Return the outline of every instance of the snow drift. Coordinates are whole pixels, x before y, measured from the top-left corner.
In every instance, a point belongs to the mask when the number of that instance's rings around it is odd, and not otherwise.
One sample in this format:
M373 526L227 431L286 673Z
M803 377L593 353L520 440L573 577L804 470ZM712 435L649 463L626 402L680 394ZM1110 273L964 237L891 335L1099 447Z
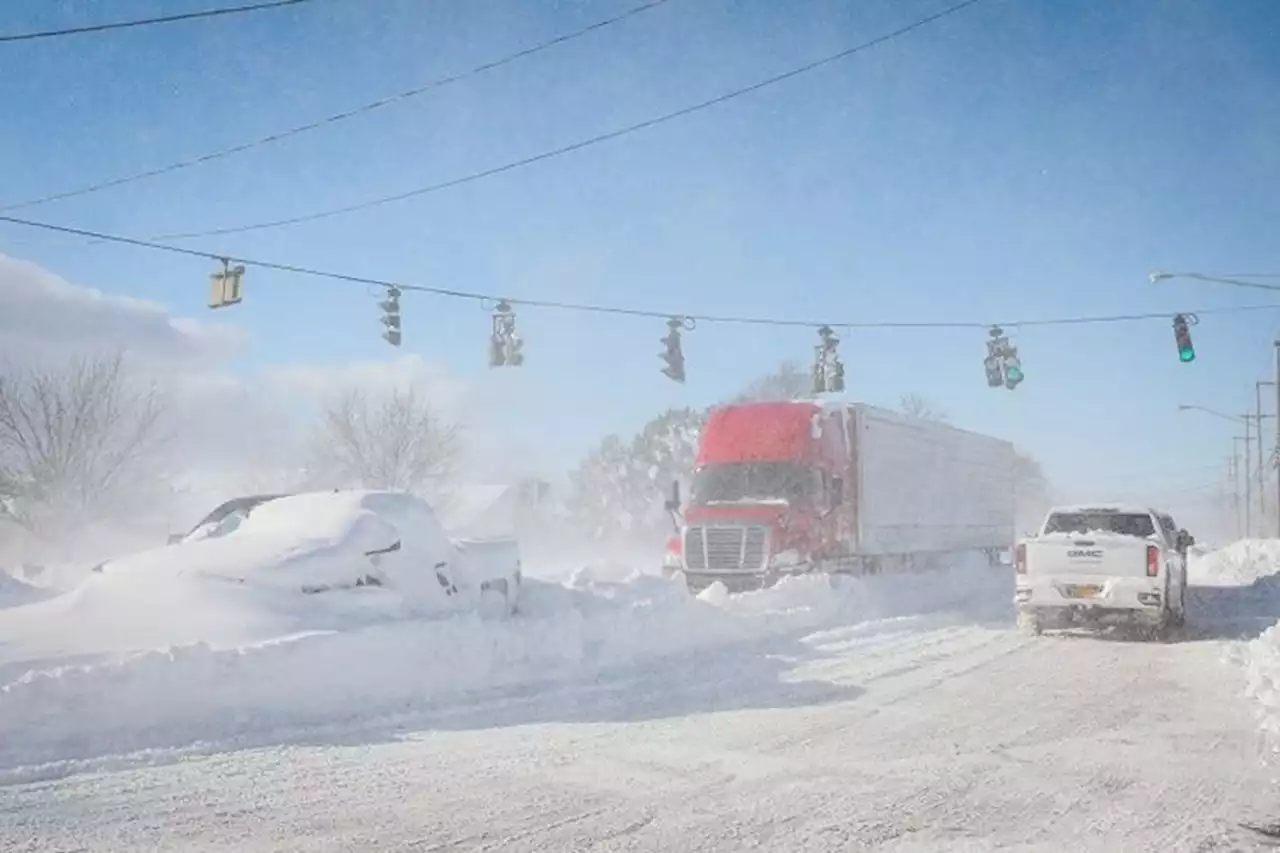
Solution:
M1280 571L1280 540L1245 539L1235 542L1220 549L1199 555L1192 551L1188 557L1188 579L1190 584L1198 586L1239 586L1252 584L1261 579L1269 577Z
M0 570L0 609L16 607L36 602L51 596L52 592L33 585Z
M1189 581L1200 588L1201 620L1243 626L1241 634L1248 636L1250 627L1267 624L1271 626L1246 643L1232 647L1228 653L1230 659L1243 666L1246 680L1245 694L1254 702L1262 732L1275 750L1280 751L1280 623L1280 540L1243 540L1189 560ZM1245 593L1221 599L1217 609L1231 612L1213 612L1217 592L1228 592L1232 587Z
M26 778L37 765L321 726L339 725L429 710L437 703L489 688L600 676L609 669L848 622L956 610L965 618L1008 618L1010 580L1004 571L978 565L922 575L830 579L820 576L791 578L768 590L729 596L719 584L692 598L679 580L636 575L621 583L599 583L579 574L564 585L532 583L525 590L520 618L495 621L464 613L445 619L381 619L345 629L331 612L328 627L315 628L299 617L282 636L232 647L196 641L89 663L47 660L17 667L13 653L0 690L0 778ZM223 621L245 624L262 614L256 601L228 596L204 602L205 609L224 609ZM385 591L363 590L375 598Z

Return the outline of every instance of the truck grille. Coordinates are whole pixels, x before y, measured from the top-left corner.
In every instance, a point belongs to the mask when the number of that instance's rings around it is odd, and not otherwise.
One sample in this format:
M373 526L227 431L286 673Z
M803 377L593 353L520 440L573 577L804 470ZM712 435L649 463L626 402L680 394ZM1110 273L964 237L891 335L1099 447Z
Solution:
M729 525L723 526L698 526L686 528L684 547L686 564L689 569L708 571L758 571L765 569L767 553L767 528L760 526Z

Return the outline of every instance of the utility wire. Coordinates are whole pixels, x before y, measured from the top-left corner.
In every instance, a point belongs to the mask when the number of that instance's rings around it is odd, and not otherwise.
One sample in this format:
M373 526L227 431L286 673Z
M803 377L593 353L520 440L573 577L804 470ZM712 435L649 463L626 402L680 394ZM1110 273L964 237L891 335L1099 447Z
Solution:
M464 71L438 78L417 87L393 94L317 120L221 149L158 167L18 203L0 207L0 211L8 212L84 195L187 169L292 138L388 107L471 77L502 67L626 20L665 4L670 0L649 0L621 13L535 45L484 63Z
M733 100L823 67L898 38L977 4L982 0L964 0L959 3L870 40L762 80L755 83L673 111L566 145L455 178L395 194L318 212L248 225L160 235L152 238L158 240L177 240L249 232L305 223L347 214L448 189L552 159L663 124Z
M96 240L226 263L234 262L258 268L333 280L484 302L505 301L513 305L596 314L661 319L666 320L675 317L697 322L761 326L814 328L826 325L846 329L986 329L994 325L1010 328L1128 322L1170 318L1168 312L1083 316L1014 320L995 323L968 321L869 321L835 322L828 320L801 320L733 315L703 314L686 314L598 304L527 298L514 298L496 294L406 283L284 263L248 258L60 225L0 215L0 222ZM1280 303L1198 309L1192 313L1199 315L1237 313L1280 309Z
M1266 290L1280 290L1280 284L1271 284L1246 280L1250 278L1280 278L1280 274L1274 273L1255 273L1221 274L1217 275L1193 272L1157 272L1150 275L1151 282L1179 278L1191 279L1211 283L1225 284L1234 286Z
M52 30L12 34L0 34L0 42L16 42L84 34L173 23L194 20L249 13L311 2L313 0L267 0L263 2L233 7L225 7L193 12L125 21Z

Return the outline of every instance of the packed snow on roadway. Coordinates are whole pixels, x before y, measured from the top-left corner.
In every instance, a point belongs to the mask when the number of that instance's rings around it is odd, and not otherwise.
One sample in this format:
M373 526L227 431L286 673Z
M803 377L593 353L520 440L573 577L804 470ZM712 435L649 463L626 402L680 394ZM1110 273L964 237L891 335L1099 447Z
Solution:
M1010 571L976 558L940 571L864 577L798 576L767 589L730 595L718 584L692 596L679 576L667 578L639 571L605 580L583 568L558 581L523 579L518 613L440 606L439 587L407 587L386 564L387 584L351 586L316 595L300 594L296 576L274 572L268 582L164 565L164 548L111 564L61 595L0 573L0 779L20 780L125 755L256 742L364 725L406 723L443 706L513 690L539 690L554 683L591 682L607 672L630 668L658 672L668 660L730 653L782 634L803 638L835 626L872 631L919 623L1013 625ZM1236 647L1265 727L1280 740L1280 625L1257 635L1280 614L1280 542L1247 541L1193 557L1189 568L1200 619L1259 638ZM344 579L321 548L318 571L338 587ZM272 552L272 560L311 577L303 562ZM374 525L360 534L361 546L384 546Z
M391 584L306 596L279 582L250 584L215 573L164 570L163 548L120 569L109 564L69 592L52 597L11 579L0 617L0 776L21 778L38 766L90 761L120 754L286 736L287 732L405 718L480 693L593 678L610 669L661 665L661 659L706 653L788 633L875 619L965 616L975 601L1009 619L1008 569L993 569L980 559L929 575L830 578L816 575L790 578L767 590L730 595L719 584L692 596L682 580L637 572L622 580L597 580L588 569L571 573L561 583L524 579L517 615L497 615L474 609L423 615L405 604L405 593Z

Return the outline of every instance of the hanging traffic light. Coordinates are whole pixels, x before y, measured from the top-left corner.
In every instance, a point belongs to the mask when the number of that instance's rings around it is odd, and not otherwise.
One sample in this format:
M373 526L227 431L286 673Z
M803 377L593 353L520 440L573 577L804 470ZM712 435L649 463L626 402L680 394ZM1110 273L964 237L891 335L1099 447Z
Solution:
M1009 390L1013 390L1023 381L1024 376L1018 356L1016 348L1009 346L1004 362L1005 387Z
M1190 314L1190 323L1187 315L1179 314L1173 318L1173 325L1180 363L1188 363L1194 361L1196 356L1189 329L1189 325L1195 322L1195 316Z
M988 353L984 360L984 369L988 386L993 388L997 388L1004 384L1004 379L1002 365L1002 353L1004 344L1007 340L1003 337L1002 330L998 327L992 327L989 332L990 337L987 343Z
M668 334L659 340L665 347L664 351L659 354L665 363L662 373L675 382L684 383L686 378L684 357L682 351L681 337L680 332L683 322L680 318L672 317L667 322Z
M505 366L518 367L523 364L522 339L516 334L515 315L509 302L502 299L495 308L492 320L492 330L489 342L489 367L501 367Z
M243 298L243 279L245 272L244 265L231 266L229 259L222 259L222 269L210 275L211 289L208 307L215 309L226 307L240 303Z
M1009 390L1014 390L1025 378L1016 346L1012 345L999 326L992 326L989 330L989 338L987 342L987 355L984 359L984 370L988 386L994 388L1003 386Z
M820 342L815 348L815 358L812 373L812 393L817 394L830 392L839 394L845 390L844 369L838 355L839 338L835 336L831 328L824 325L818 331Z
M383 313L381 320L385 330L381 337L393 346L399 347L402 341L400 303L401 290L394 286L387 286L385 299L378 304Z

